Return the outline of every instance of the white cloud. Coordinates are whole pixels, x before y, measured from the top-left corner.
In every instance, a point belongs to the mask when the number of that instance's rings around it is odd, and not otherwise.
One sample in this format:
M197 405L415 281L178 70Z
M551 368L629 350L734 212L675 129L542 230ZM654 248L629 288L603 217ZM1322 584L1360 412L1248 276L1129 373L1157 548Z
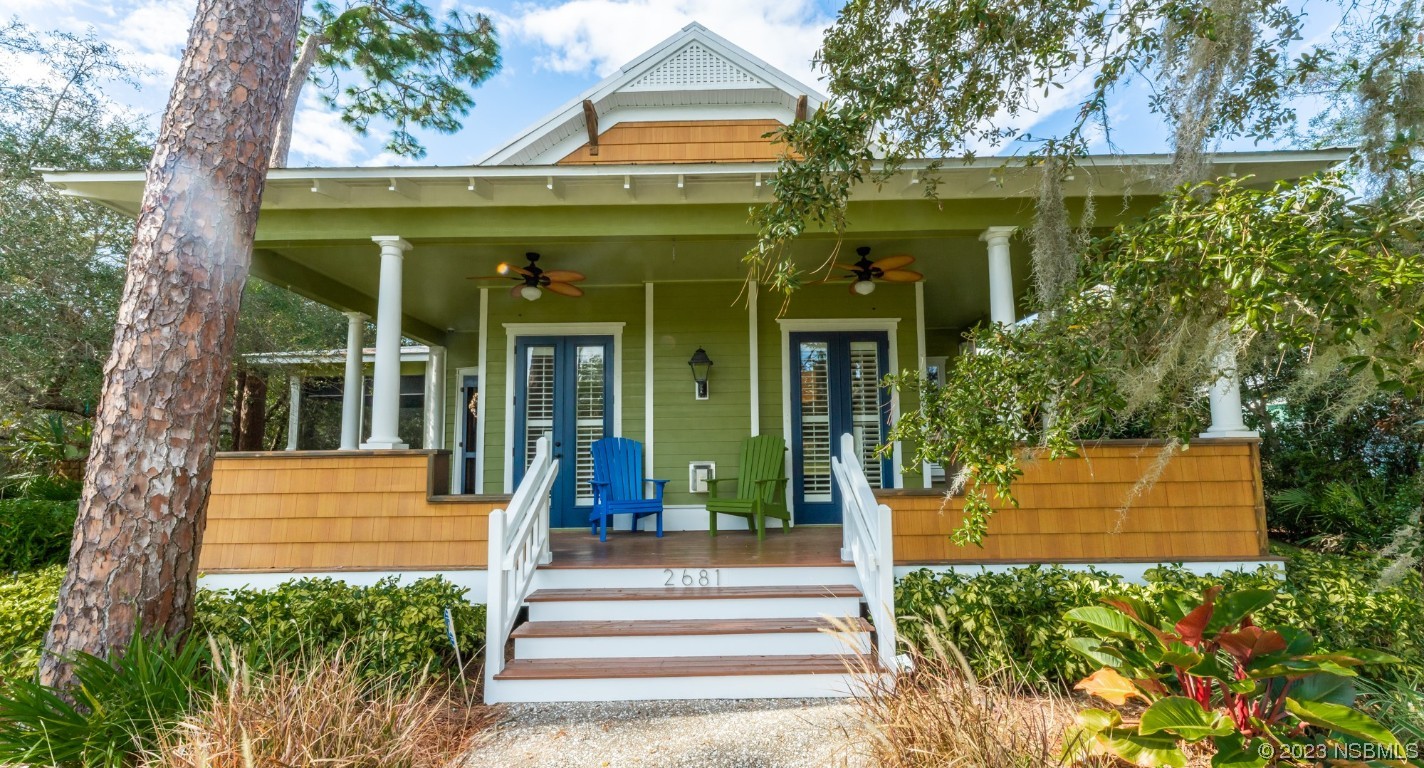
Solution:
M348 126L341 122L339 115L320 106L311 99L306 99L295 117L291 146L293 157L300 157L302 162L289 162L290 168L305 164L317 164L329 166L355 166L357 156L364 155L366 151L359 139Z
M111 43L129 52L126 58L128 62L145 70L141 80L145 85L168 86L173 82L187 38L195 7L191 0L151 0L138 5L112 22L103 24L102 28Z
M411 166L425 164L426 161L419 161L406 156L396 154L387 150L383 150L357 164L362 167L378 167Z
M768 3L763 0L570 0L564 3L522 6L511 13L508 27L515 36L541 43L551 50L539 59L542 65L559 72L581 72L591 69L605 76L695 20L714 32L810 85L816 81L810 62L831 19L821 15L810 0L790 0L780 3Z
M171 54L181 50L186 42L195 7L191 0L158 0L142 3L110 26L113 42L120 42L137 52Z

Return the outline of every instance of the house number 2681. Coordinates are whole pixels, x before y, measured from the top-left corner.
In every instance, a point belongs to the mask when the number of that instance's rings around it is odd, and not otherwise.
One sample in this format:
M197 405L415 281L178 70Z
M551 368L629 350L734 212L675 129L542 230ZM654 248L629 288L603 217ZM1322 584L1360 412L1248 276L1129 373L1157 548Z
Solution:
M664 569L666 580L664 586L669 587L681 586L686 587L697 587L720 586L720 569L700 569L695 571L684 569L677 571L673 569Z

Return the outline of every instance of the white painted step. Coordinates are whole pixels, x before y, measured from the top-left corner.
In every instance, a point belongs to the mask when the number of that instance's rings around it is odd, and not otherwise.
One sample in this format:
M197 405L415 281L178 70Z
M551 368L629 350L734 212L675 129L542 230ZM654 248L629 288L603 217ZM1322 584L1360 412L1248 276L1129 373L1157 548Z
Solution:
M534 584L537 589L635 588L694 586L745 587L773 585L797 585L818 586L856 583L857 576L853 566L794 566L631 568L577 568L542 565L536 572Z
M706 620L588 621L525 622L513 631L515 659L575 659L631 657L691 657L779 655L828 655L868 653L871 649L870 624L859 616L839 619L815 618Z
M486 690L487 702L534 702L691 699L846 697L864 683L839 656L806 655L790 656L649 657L582 659L538 659L509 661Z
M814 618L825 616L859 616L861 591L853 585L820 586L620 588L590 589L538 589L527 598L530 621L622 621L688 619Z

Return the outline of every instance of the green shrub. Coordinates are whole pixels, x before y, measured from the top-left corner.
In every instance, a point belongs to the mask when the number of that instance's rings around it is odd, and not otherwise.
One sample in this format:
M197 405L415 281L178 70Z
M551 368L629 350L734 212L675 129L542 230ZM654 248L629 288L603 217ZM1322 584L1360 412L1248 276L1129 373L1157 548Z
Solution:
M39 650L54 613L59 587L64 575L64 568L52 566L41 570L14 575L0 573L0 689L10 682L33 677L39 658Z
M910 645L922 643L927 625L935 627L939 637L954 642L979 674L1007 673L1030 684L1074 682L1092 670L1065 645L1074 632L1061 618L1069 609L1097 605L1104 596L1139 598L1154 606L1196 597L1209 585L1222 584L1226 590L1272 589L1279 597L1258 614L1267 626L1297 626L1312 633L1324 647L1373 647L1404 659L1387 674L1409 674L1409 670L1424 670L1424 602L1417 597L1424 593L1417 573L1407 574L1401 582L1383 587L1379 580L1384 564L1375 559L1324 555L1297 551L1287 554L1284 579L1279 569L1266 566L1251 572L1230 571L1213 577L1200 577L1178 566L1151 569L1142 585L1097 570L1072 571L1059 567L1028 566L999 573L963 574L914 571L897 582L896 600L900 634Z
M401 585L391 577L366 588L331 579L291 580L272 590L228 590L200 592L198 600L198 629L238 645L253 669L271 669L284 662L322 656L344 645L347 655L371 675L399 674L410 677L457 666L447 633L443 611L451 609L462 659L468 664L483 647L484 606L467 603L466 590L436 576Z
M1185 766L1190 758L1183 742L1214 747L1213 765L1264 768L1274 750L1288 749L1286 763L1297 763L1288 756L1324 746L1333 758L1336 748L1348 742L1404 755L1404 746L1389 729L1360 709L1355 681L1363 668L1399 663L1397 657L1364 649L1328 649L1318 646L1309 632L1296 627L1262 625L1256 613L1277 598L1269 588L1228 591L1213 585L1198 598L1164 602L1161 606L1125 598L1071 610L1065 618L1086 632L1071 642L1074 649L1099 669L1074 687L1114 706L1109 711L1095 707L1080 711L1068 741L1073 758L1107 755L1138 765Z
M67 501L74 502L79 499L82 491L82 482L61 476L25 476L8 478L0 481L0 499L15 498L42 501Z
M72 691L72 702L52 689L28 680L15 681L0 696L0 765L44 765L62 768L122 768L137 756L157 749L160 735L210 691L207 672L208 645L197 641L179 649L169 643L147 641L137 635L123 652L110 661L83 653L73 659L77 685Z
M1393 732L1402 742L1424 745L1424 679L1417 677L1410 679L1399 679L1388 681L1360 680L1358 686L1361 693L1361 703L1373 716Z
M0 503L0 572L26 571L54 564L63 564L67 561L77 510L76 504L71 501L53 501L22 499L2 499Z

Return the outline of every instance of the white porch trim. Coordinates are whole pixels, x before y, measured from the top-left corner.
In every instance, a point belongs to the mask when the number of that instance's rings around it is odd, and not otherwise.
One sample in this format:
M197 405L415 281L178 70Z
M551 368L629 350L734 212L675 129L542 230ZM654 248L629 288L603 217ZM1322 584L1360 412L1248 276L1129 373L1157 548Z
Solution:
M298 449L300 425L300 405L302 389L302 376L293 374L289 376L289 398L288 429L286 450L293 451Z
M486 374L488 370L488 356L489 288L480 288L477 370L478 381L477 400L476 469L475 490L478 495L484 493L485 482L487 415L487 396L488 382Z
M781 331L781 396L783 436L789 447L793 440L792 430L790 381L791 365L789 337L792 332L807 332L878 331L887 333L888 371L899 371L897 332L901 318L826 318L822 319L778 319ZM894 444L892 458L895 488L903 487L903 478L901 465L901 447L898 441ZM898 393L892 390L891 394L889 419L893 424L900 411ZM785 464L786 477L790 480L794 477L792 451L788 449ZM787 488L787 502L792 511L793 525L797 514L792 502L794 491L789 480Z
M656 477L655 465L654 370L654 320L655 314L654 283L645 282L645 325L644 344L645 348L644 365L645 408L644 431L644 477ZM616 408L621 399L614 404Z
M394 234L371 237L381 248L377 314L376 351L370 437L360 447L364 449L404 449L409 446L399 436L400 354L402 331L402 279L404 256L412 247L407 241Z
M753 281L747 281L748 324L750 395L750 434L757 437L760 433L760 413L758 311L758 284Z
M445 348L441 346L431 346L424 372L425 381L424 394L425 399L424 418L424 438L423 447L427 449L445 449L446 354Z
M1016 322L1016 311L1009 239L1018 228L1014 226L993 226L985 230L980 236L980 240L987 243L991 321L1008 326Z
M914 282L916 322L917 372L919 376L923 377L928 369L926 332L924 282ZM932 465L928 462L922 462L921 468L923 488L931 488L933 483L932 472ZM924 405L922 401L919 408L923 409Z
M515 353L516 339L526 336L612 336L614 348L613 375L613 436L622 436L623 422L623 333L626 322L592 322L588 323L505 323L506 334L505 397L505 432L504 493L514 493L513 466L518 457L513 444L515 421L514 417ZM481 394L485 390L482 381Z

